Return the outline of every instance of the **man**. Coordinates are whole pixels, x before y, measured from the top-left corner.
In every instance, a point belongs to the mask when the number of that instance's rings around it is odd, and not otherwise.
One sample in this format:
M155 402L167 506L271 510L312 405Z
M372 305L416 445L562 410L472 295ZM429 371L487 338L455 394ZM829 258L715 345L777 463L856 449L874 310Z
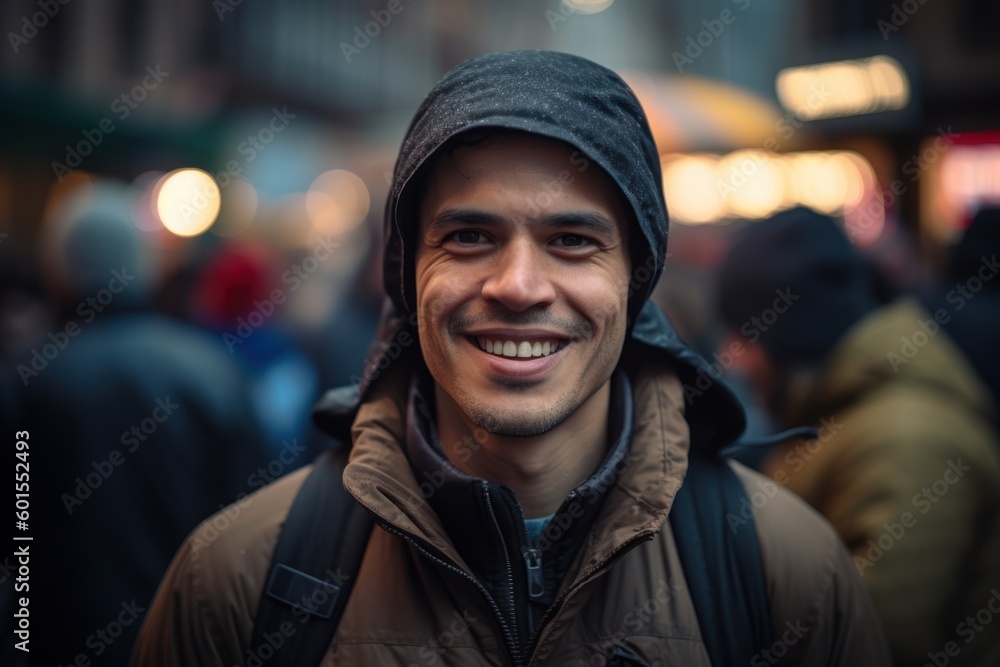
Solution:
M940 325L952 314L944 307L929 314L908 298L883 306L875 297L870 268L831 218L798 208L752 225L734 244L720 270L719 305L724 321L735 336L727 348L739 350L738 365L751 376L777 419L785 426L814 425L821 428L818 442L791 442L768 453L761 470L805 499L832 523L850 548L883 623L896 665L1000 665L1000 633L983 622L1000 610L1000 457L990 422L992 402L987 391Z
M694 448L708 457L738 436L745 422L738 404L720 383L685 407L683 385L708 365L679 342L666 320L647 299L665 257L667 222L656 149L635 96L614 73L579 57L543 52L490 54L464 63L445 76L420 107L402 146L386 211L385 287L392 303L380 336L382 352L365 369L366 385L352 403L335 393L317 416L332 432L351 437L350 461L343 473L344 486L371 515L376 525L324 665L712 664L667 518ZM248 640L277 535L305 472L290 476L256 496L215 543L196 551L197 531L165 579L134 656L134 664L241 664L259 656ZM776 488L755 518L775 640L754 657L764 664L884 664L887 656L870 604L842 545L826 524L792 496ZM739 479L756 490L761 478L741 467Z

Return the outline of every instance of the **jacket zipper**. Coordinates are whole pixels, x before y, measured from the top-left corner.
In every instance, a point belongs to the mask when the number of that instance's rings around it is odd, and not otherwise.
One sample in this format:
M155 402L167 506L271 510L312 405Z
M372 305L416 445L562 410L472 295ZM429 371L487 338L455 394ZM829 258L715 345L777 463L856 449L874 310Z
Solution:
M544 578L542 568L542 551L533 547L529 547L524 550L523 555L527 570L528 595L530 599L538 599L542 597L545 591L544 584Z
M460 575L475 585L489 604L493 613L499 624L506 640L507 645L512 654L512 658L515 665L521 665L520 658L515 641L507 624L497 604L488 591L477 579L462 569L431 553L413 537L395 528L383 520L376 522L388 532L402 538L413 545L426 557L449 570Z
M491 520L501 542L501 546L504 553L506 569L508 581L508 588L511 597L510 606L510 617L515 633L517 632L515 593L513 582L513 574L510 556L505 540L494 510L488 488L488 483L484 480L481 486ZM509 644L514 661L518 665L522 664L521 657L520 643L519 642Z

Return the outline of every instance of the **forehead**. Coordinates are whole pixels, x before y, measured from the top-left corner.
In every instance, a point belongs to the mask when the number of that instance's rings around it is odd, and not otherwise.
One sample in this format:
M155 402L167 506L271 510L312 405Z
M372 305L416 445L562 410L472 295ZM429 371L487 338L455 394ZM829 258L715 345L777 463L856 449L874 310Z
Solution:
M508 209L508 213L528 216L562 208L588 208L602 211L612 219L624 235L632 218L629 205L615 182L595 163L574 147L561 141L538 135L516 132L504 132L492 134L474 134L468 137L461 136L437 152L427 167L420 208L421 230L436 210L461 202Z

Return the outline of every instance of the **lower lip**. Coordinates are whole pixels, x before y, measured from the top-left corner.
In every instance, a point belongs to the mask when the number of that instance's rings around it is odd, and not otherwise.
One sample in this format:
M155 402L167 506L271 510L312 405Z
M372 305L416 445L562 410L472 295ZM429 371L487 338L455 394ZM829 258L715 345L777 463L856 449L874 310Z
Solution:
M501 356L487 352L471 341L466 339L470 346L483 357L493 375L510 378L533 379L544 374L554 366L564 347L561 345L557 351L545 356L527 358L509 357Z

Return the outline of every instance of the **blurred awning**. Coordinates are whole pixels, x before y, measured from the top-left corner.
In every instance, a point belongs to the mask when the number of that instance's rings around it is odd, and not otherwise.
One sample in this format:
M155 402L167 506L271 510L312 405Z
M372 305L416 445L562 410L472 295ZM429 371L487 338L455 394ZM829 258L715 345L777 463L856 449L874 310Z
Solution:
M645 110L660 153L703 151L727 151L736 149L765 147L768 139L782 139L778 129L782 115L777 106L765 98L732 84L689 75L680 76L654 75L633 71L625 71L620 74L634 90Z

